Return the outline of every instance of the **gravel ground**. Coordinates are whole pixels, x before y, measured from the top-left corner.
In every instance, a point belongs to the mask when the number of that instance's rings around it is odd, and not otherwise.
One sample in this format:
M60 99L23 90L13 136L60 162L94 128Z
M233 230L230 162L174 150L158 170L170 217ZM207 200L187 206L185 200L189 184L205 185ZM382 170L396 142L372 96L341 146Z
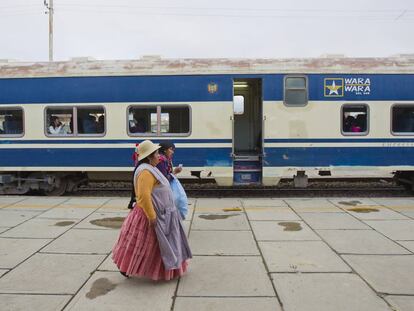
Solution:
M294 187L293 180L282 180L276 187L240 187L232 191L230 187L220 187L213 183L183 183L184 186L189 196L217 196L230 196L234 197L259 196L270 196L274 197L295 196L303 197L330 196L392 196L412 196L413 193L406 191L402 186L397 186L394 181L389 179L352 181L336 180L328 180L310 180L307 189L299 189ZM131 184L128 182L90 182L87 187L82 187L81 191L67 195L90 196L110 196L129 197Z

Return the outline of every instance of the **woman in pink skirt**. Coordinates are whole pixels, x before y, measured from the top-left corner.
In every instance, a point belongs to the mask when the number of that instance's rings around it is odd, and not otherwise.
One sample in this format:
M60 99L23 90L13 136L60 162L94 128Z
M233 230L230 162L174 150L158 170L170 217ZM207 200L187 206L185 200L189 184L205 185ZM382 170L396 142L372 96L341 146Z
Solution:
M145 277L155 280L169 280L182 275L186 272L188 259L192 257L191 253L178 211L174 204L173 195L168 181L156 167L159 161L158 146L147 140L138 145L138 162L134 177L134 188L137 195L134 207L125 219L117 242L113 249L113 260L124 276L134 276Z

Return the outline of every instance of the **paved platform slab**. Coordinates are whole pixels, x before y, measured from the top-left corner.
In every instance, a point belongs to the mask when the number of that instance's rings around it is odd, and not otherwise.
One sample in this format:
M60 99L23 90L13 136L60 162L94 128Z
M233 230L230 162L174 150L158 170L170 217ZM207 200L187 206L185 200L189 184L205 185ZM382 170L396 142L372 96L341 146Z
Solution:
M328 244L337 252L343 254L409 254L409 251L400 246L395 242L385 237L381 234L373 230L317 230L317 232L322 238Z
M260 255L252 233L248 231L192 231L189 241L192 248L193 255Z
M249 224L247 219L244 213L238 213L232 212L224 213L226 212L212 213L198 213L196 212L193 217L192 230L246 230L250 230Z
M396 210L407 208L405 209L408 210L414 209L414 199L413 197L409 198L400 198L387 197L383 198L372 198L373 202L374 201L378 204L389 207Z
M45 254L36 254L4 276L0 278L0 293L11 293L66 294L75 294L85 281L89 278L89 274L95 270L105 257L101 255Z
M90 197L73 197L68 200L58 206L58 207L67 208L93 208L97 209L101 207L110 200L110 198Z
M253 207L244 207L249 220L278 220L282 221L295 220L300 220L299 216L291 209L288 207L275 207L265 206L259 207L261 206Z
M0 208L3 208L18 202L26 199L26 197L16 196L0 196Z
M414 295L414 255L372 255L368 256L364 255L343 255L343 259L356 270L359 275L363 278L378 292L383 293L401 295Z
M300 199L286 199L284 200L291 208L297 212L305 213L310 212L326 213L330 212L337 213L344 213L344 211L336 206L327 199L315 198L302 198Z
M30 219L35 217L41 213L42 212L36 211L22 211L3 209L1 212L0 223L0 227L13 227L18 225Z
M386 296L385 299L393 306L395 310L400 311L410 311L414 310L414 296Z
M87 311L94 310L106 310L110 311L114 310L159 311L165 311L170 310L173 302L173 298L177 283L175 279L168 282L157 282L135 278L131 278L127 279L117 272L96 272L88 281L82 289L73 299L65 310L83 310Z
M109 212L102 212L99 210L94 212L88 216L76 225L75 228L79 229L80 228L86 229L109 230L118 230L122 224L122 220L129 214L129 210L125 210L116 212L115 211Z
M404 215L405 216L409 217L409 218L414 220L414 211L401 211L400 213Z
M367 229L371 229L367 225L360 221L356 219L350 215L343 213L301 213L300 215L307 224L314 229L363 229L361 230Z
M129 211L127 207L129 203L130 199L129 197L127 198L111 198L100 207L98 211L107 213L108 212L114 212Z
M17 209L22 210L20 209L35 210L42 210L44 211L59 205L69 200L68 198L64 197L29 197L25 199L17 202L7 207L9 209Z
M28 238L55 238L62 234L73 226L75 220L55 219L45 219L37 218L35 219L31 219L20 225L1 234L0 233L0 237L5 237Z
M251 198L247 199L240 199L241 203L242 201L243 207L286 207L288 206L286 202L285 201L281 199L264 198Z
M109 254L118 237L119 232L115 230L100 230L78 229L74 229L65 233L42 250L42 252L61 253L65 253L69 254L72 253L95 254Z
M341 208L355 207L362 206L374 206L379 204L374 200L369 198L361 197L354 197L350 198L345 197L341 198L330 198L329 201Z
M203 297L199 298L191 297L179 297L175 299L174 311L211 311L215 310L226 311L250 311L254 310L267 311L280 311L282 310L276 298L244 298L240 297L236 298L219 298Z
M289 241L287 242L259 242L259 246L263 254L267 266L270 272L351 272L349 266L322 241L305 241L307 242L297 241L293 242Z
M259 241L279 241L288 240L292 241L299 240L309 241L316 240L321 240L303 221L250 221L251 225L256 238Z
M104 261L98 268L99 271L109 271L118 272L119 270L115 264L114 263L112 259L112 253L110 253L106 259Z
M354 217L363 220L392 220L409 219L408 217L400 213L388 208L380 206L374 206L362 206L343 208Z
M120 218L130 212L125 208L129 198L54 197L5 197L0 196L0 256L0 310L5 304L11 308L25 310L61 310L67 306L65 310L124 310L128 309L163 310L221 310L332 311L376 311L391 310L383 295L391 305L404 311L411 310L414 293L414 240L413 236L414 198L252 198L246 199L190 198L189 216L183 223L189 236L190 245L195 255L189 264L189 270L179 281L155 282L135 278L125 279L112 261L110 251L119 235ZM280 307L275 288L284 305ZM71 215L76 218L59 218Z
M231 296L235 297L242 296L256 297L265 296L275 296L271 283L268 277L261 258L259 257L245 257L239 256L237 257L195 256L191 262L188 274L181 279L178 291L178 296L207 296L222 297Z
M50 239L27 239L5 238L0 238L0 268L13 268L26 259L35 253L51 241Z
M366 223L377 231L390 238L394 240L414 240L414 220L384 220L382 221L365 221Z
M0 269L0 277L1 277L10 270L6 269Z
M409 251L414 252L414 241L398 241L398 243L409 250Z
M96 209L97 208L79 208L59 207L55 207L43 213L38 217L40 218L61 219L82 219L93 213Z
M337 274L325 273L321 274L315 273L310 274L272 274L274 284L281 300L285 311L370 311L391 311L386 302L379 297L356 275L347 273Z
M200 198L196 200L195 208L195 212L198 213L209 213L224 212L224 210L234 208L240 208L241 210L242 206L240 199L226 198L219 199L215 198Z
M23 311L28 310L34 310L49 311L62 310L72 297L68 295L45 295L11 294L0 294L0 299L1 303L0 307L3 310Z

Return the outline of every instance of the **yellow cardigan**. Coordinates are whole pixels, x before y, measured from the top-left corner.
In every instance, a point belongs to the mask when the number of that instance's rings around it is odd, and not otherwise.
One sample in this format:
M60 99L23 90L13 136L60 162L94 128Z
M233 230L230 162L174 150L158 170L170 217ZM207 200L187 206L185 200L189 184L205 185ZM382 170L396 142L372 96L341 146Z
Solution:
M147 170L143 170L138 177L138 179L135 183L135 193L137 194L136 201L136 205L141 208L142 208L145 214L150 221L156 219L156 214L152 203L152 199L151 194L153 189L158 183L157 179L153 175L152 173Z

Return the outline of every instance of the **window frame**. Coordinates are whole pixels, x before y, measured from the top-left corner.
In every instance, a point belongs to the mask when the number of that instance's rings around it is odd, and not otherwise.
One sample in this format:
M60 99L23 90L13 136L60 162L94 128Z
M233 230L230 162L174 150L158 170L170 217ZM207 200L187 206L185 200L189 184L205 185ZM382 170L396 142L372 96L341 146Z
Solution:
M370 107L368 104L364 103L346 103L341 105L340 114L340 129L342 136L367 136L370 132ZM344 123L344 108L346 108L347 107L366 107L366 114L367 118L366 131L362 132L345 132L343 131Z
M284 76L283 85L283 102L286 107L304 107L308 105L309 101L309 85L308 76L306 75L295 74L293 75L286 75ZM304 104L300 105L296 105L288 104L286 100L286 91L289 90L305 90L306 100ZM304 78L305 80L305 88L287 88L286 84L286 80L290 78Z
M413 107L414 109L414 103L403 104L401 103L395 103L390 106L390 131L391 135L396 136L414 136L414 132L394 132L393 129L393 111L394 107L398 106L401 107Z
M44 134L46 137L53 138L59 137L60 138L89 137L102 137L106 136L107 132L107 114L106 107L103 105L69 105L63 104L65 105L60 105L44 106ZM104 121L104 129L103 133L99 133L93 134L94 133L78 134L78 108L102 108L105 116ZM47 116L47 109L64 109L66 108L72 108L73 126L73 133L65 135L56 134L52 134L48 133L48 125L46 124Z
M126 125L127 135L131 137L189 137L192 133L192 109L191 105L187 104L153 104L155 105L148 104L142 105L132 104L127 107L126 112L126 121L127 119ZM129 130L129 112L132 107L147 108L156 108L157 114L157 133L131 133ZM163 106L165 108L178 108L187 107L189 112L189 131L186 133L161 133L161 115Z
M22 112L22 133L20 134L0 134L0 138L20 138L25 136L25 112L24 107L18 106L0 106L0 110L4 109L5 110L11 109L10 110L14 109L18 110L19 108Z

